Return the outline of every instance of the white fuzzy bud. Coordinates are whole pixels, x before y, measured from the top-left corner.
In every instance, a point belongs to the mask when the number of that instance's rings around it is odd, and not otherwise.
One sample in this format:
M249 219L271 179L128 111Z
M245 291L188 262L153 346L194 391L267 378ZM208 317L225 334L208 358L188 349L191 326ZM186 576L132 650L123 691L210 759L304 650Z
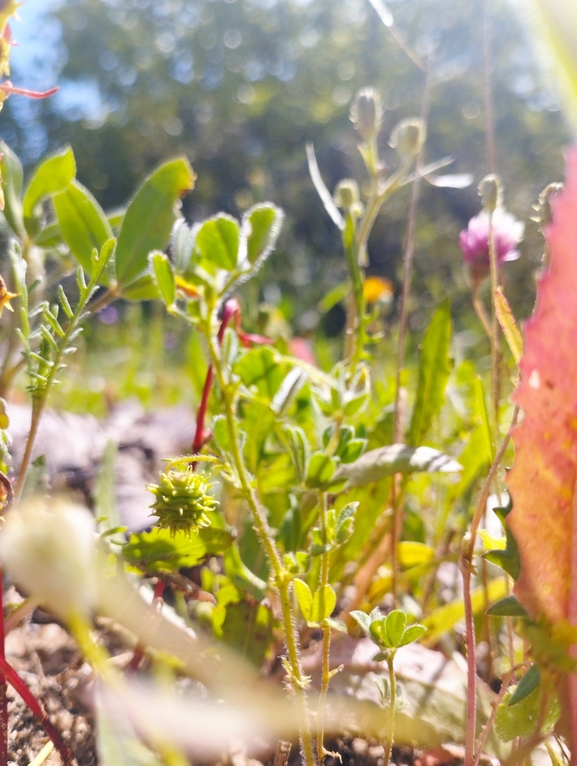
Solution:
M0 559L19 585L36 597L56 615L66 620L72 616L89 613L96 600L97 590L95 563L95 530L93 517L85 508L63 500L49 501L39 498L9 512L0 534Z

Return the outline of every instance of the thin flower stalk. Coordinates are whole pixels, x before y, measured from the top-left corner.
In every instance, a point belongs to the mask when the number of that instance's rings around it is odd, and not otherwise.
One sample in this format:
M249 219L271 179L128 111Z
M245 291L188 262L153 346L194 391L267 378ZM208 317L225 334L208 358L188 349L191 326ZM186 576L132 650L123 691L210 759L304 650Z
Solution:
M415 243L417 213L420 195L421 179L420 169L422 168L424 155L424 144L423 142L416 157L416 175L411 192L403 270L403 279L397 348L397 359L393 423L393 443L401 443L403 439L401 417L401 377L405 354L405 341L408 319L408 310ZM391 537L392 590L394 605L398 603L399 569L397 551L402 525L402 496L400 480L394 475L391 486L391 506L393 510ZM421 112L422 125L427 125L430 107L430 65L426 69Z
M306 697L306 688L307 680L303 672L300 660L300 649L293 612L291 579L283 566L280 554L277 548L263 508L261 506L241 453L239 434L235 412L235 394L227 382L220 357L218 345L209 329L213 323L212 316L206 324L205 335L217 382L222 396L231 447L231 454L242 492L252 514L257 534L265 551L274 575L275 584L278 590L288 658L287 666L297 706L304 759L306 766L314 766L315 762L313 749L309 710Z
M395 729L396 708L397 692L396 677L394 669L394 659L395 653L392 651L387 660L387 665L389 676L389 687L390 691L387 730L383 763L386 766L390 763L393 744L394 743Z
M467 707L465 737L465 766L474 766L475 756L477 684L476 661L476 647L474 617L472 605L472 583L474 548L478 530L486 508L491 486L511 437L512 431L516 424L520 409L516 406L509 428L497 453L481 490L477 503L475 512L468 535L463 541L459 566L463 581L463 595L465 614L467 677Z
M317 724L317 755L319 764L323 763L326 752L324 746L324 715L329 685L331 677L330 668L331 627L323 624L321 685L318 703ZM318 494L319 516L323 546L327 545L327 498L325 492L319 490ZM330 551L326 549L321 555L321 564L319 584L322 594L325 586L330 585L329 575ZM324 610L324 603L320 608Z

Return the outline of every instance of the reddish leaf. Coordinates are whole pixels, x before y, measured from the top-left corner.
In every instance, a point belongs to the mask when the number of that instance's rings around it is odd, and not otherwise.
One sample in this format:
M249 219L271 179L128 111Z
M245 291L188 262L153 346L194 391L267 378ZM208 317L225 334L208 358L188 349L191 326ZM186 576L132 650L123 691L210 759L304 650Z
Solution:
M507 518L519 547L521 562L521 574L514 592L533 618L544 617L554 626L564 622L577 626L577 276L577 148L569 153L566 188L554 201L554 220L546 232L551 259L550 265L539 284L536 311L525 327L526 343L520 366L521 382L514 398L524 411L524 419L513 435L516 448L515 464L507 479L513 502L513 509ZM577 720L576 697L572 694L570 716ZM577 680L577 675L570 676L570 686Z
M524 420L515 432L516 460L507 480L513 499L513 509L508 518L520 550L522 569L515 593L532 616L544 615L554 624L566 618L577 622L577 576L572 590L571 561L574 546L573 533L574 503L576 497L577 456L577 149L570 154L566 191L556 198L554 221L547 233L552 263L539 284L536 311L525 327L526 344L521 363L521 383L514 398L524 411Z

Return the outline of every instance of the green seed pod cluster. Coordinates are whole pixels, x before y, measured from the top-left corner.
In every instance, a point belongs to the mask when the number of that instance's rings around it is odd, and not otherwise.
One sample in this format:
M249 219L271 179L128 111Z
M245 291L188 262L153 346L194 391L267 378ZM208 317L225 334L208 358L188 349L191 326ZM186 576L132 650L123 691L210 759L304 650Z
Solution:
M207 513L215 510L219 502L209 493L213 484L208 482L203 474L194 472L190 469L185 471L169 470L160 474L160 480L158 485L148 485L147 489L155 496L155 501L151 507L154 512L150 515L158 517L158 527L169 530L173 537L179 532L183 532L189 535L193 533L197 534L201 528L211 526Z

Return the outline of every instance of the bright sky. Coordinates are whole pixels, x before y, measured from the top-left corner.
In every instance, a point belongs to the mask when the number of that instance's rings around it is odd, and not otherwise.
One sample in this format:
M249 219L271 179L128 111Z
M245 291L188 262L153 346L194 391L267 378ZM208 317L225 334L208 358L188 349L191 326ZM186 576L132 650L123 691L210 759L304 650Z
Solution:
M36 89L46 89L56 84L54 68L57 62L57 52L53 49L60 36L59 24L53 19L49 24L44 14L61 4L61 0L26 0L19 10L20 21L11 21L13 37L18 43L11 52L12 76L15 84ZM21 81L24 77L26 82Z

